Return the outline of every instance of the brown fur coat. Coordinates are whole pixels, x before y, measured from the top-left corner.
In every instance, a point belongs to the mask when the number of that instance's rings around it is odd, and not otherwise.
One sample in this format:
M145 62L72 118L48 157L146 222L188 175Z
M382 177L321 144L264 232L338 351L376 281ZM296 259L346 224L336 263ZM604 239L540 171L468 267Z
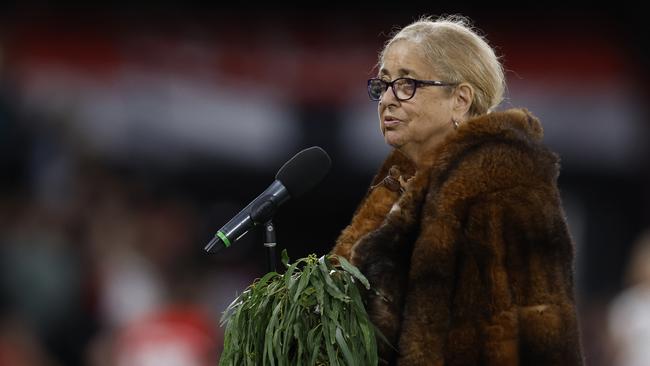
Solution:
M380 355L385 363L401 365L581 365L582 361L575 307L573 281L573 245L567 227L556 183L559 169L558 158L541 144L542 129L538 120L525 110L512 110L488 114L465 122L434 151L426 155L426 168L417 171L401 153L393 151L379 171L368 194L355 213L351 223L341 234L332 252L344 256L361 269L381 295L368 293L368 310L373 321L396 349L380 345ZM402 191L394 184L401 174Z

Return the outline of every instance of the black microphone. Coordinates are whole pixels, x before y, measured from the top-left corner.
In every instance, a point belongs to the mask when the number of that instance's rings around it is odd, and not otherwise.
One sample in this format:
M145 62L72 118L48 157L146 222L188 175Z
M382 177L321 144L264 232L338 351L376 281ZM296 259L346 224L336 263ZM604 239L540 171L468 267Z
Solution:
M289 199L298 197L315 187L327 174L330 168L331 161L327 153L321 147L313 146L298 153L283 165L276 174L274 182L263 192L220 229L212 240L203 249L208 252L213 253L223 248L228 247L246 234L253 226L264 223L271 219L278 207Z

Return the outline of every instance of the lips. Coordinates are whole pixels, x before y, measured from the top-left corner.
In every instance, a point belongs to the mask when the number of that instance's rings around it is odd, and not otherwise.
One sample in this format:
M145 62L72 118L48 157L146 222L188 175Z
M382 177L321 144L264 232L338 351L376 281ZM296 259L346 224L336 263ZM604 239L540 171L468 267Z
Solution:
M384 121L384 125L387 129L388 128L396 126L401 123L401 121L397 119L391 118L386 118Z

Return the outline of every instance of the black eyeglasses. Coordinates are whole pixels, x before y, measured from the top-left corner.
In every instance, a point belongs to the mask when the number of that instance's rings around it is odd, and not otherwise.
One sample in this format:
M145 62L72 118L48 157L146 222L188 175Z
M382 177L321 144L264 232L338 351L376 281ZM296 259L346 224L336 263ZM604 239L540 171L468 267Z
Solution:
M378 78L370 78L367 83L368 95L372 101L379 101L384 93L390 86L396 98L401 101L405 101L413 98L418 87L427 86L454 86L458 84L439 81L422 80L418 80L410 78L399 78L389 82L383 80Z

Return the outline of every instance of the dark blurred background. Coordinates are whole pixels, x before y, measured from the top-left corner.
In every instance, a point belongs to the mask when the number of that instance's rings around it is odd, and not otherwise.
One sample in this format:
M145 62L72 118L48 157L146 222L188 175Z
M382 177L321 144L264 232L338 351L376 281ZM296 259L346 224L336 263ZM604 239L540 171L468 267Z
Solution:
M262 231L253 230L232 247L210 256L201 250L220 227L271 183L279 167L301 149L318 144L329 153L333 162L329 175L315 190L283 207L275 219L279 249L287 249L291 258L325 254L346 225L388 149L379 133L375 104L367 100L364 81L375 73L376 55L394 28L404 26L422 15L459 14L469 16L501 56L507 71L508 91L501 108L526 107L543 121L546 143L562 156L560 187L577 252L576 275L579 310L587 365L638 365L634 360L650 360L650 294L650 256L641 249L649 245L643 235L650 222L648 71L650 47L644 16L638 9L581 7L564 4L519 7L424 5L417 2L375 3L371 6L313 5L310 10L274 4L237 4L204 6L172 0L149 4L119 1L93 8L76 4L30 1L0 6L0 365L170 366L215 364L223 342L223 329L217 324L222 311L253 279L266 273Z

